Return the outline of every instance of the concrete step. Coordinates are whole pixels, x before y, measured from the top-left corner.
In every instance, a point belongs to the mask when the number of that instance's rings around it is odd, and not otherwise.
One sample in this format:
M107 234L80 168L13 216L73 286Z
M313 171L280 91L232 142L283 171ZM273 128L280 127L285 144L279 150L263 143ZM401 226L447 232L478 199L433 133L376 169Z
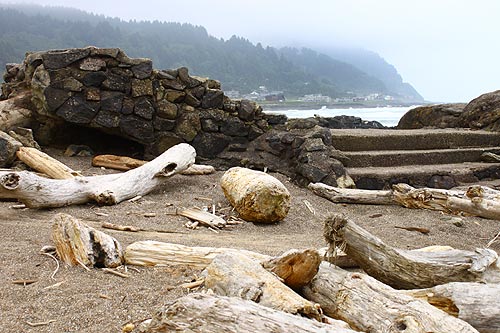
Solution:
M393 150L371 151L346 151L342 152L350 159L344 166L351 167L385 167L409 165L422 165L449 164L467 162L479 162L482 153L487 152L498 154L500 153L500 147L492 147L484 148L479 148L438 149L428 150Z
M474 183L483 180L496 179L500 178L500 163L491 163L465 162L467 163L424 165L418 165L382 167L355 167L347 168L347 171L356 183L356 187L362 189L380 189L387 188L396 183L406 183L416 187L450 188L461 184Z
M333 146L337 149L344 151L363 151L386 150L419 150L442 149L449 149L469 147L495 147L500 146L500 133L484 131L475 131L467 129L426 129L404 130L380 129L333 129L331 131L333 142Z

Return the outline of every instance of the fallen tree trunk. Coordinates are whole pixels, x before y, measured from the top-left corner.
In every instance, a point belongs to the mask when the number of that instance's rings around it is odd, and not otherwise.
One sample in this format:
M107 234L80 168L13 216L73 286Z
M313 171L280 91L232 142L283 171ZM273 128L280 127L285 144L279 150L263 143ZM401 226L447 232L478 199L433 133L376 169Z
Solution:
M437 251L433 252L400 250L387 245L381 240L341 215L331 215L325 221L325 236L332 249L341 246L350 258L356 261L365 272L379 280L396 288L404 289L425 288L450 282L483 282L500 283L500 270L497 252L489 249L478 249L474 252L459 250Z
M54 179L69 179L73 178L77 176L81 176L81 174L73 170L64 164L48 155L35 148L25 147L20 147L16 154L17 158L23 162L31 168L48 176Z
M247 300L251 300L259 304L278 310L293 314L300 314L321 321L321 313L319 307L309 301L304 299L284 284L273 274L266 270L255 260L241 253L233 252L221 254L215 257L210 265L208 265L202 274L205 279L205 287L214 291L217 295L226 296L240 297Z
M500 284L493 284L454 282L426 289L412 290L405 291L405 293L413 297L424 300L436 307L444 311L469 323L481 333L496 333L500 332L500 305L499 301L500 289Z
M126 249L124 255L125 263L131 265L145 266L166 265L183 265L191 267L195 269L205 269L213 260L217 256L224 253L237 254L250 258L260 263L264 268L280 277L286 284L293 288L297 288L307 284L316 273L320 262L320 257L317 251L312 249L304 250L291 250L278 257L273 257L250 251L238 249L205 247L192 247L176 244L153 241L141 241L130 244Z
M249 333L262 332L285 333L293 332L300 333L355 333L344 324L336 322L330 325L311 320L279 311L248 301L237 298L202 294L190 294L168 304L154 314L151 322L141 331L146 333L161 332L190 332L194 333L215 332L230 332Z
M225 196L239 214L241 218L247 221L265 223L272 223L280 221L286 217L290 207L290 196L289 192L281 182L272 176L262 172L239 167L233 167L224 173L221 179L221 186Z
M92 166L97 167L103 167L116 170L127 171L141 166L149 162L141 160L125 156L109 155L96 155L92 160ZM203 165L193 164L188 168L180 173L186 175L198 175L211 174L215 172L215 167L208 165Z
M400 184L394 185L392 190L387 191L350 189L338 188L320 183L311 183L308 187L316 194L336 203L376 204L381 205L399 205L408 208L418 208L442 211L449 213L456 214L463 212L468 214L487 218L500 220L500 191L495 190L487 187L476 185L469 187L468 191L426 188L416 189L406 184Z
M406 332L425 333L429 332L438 333L470 333L478 331L464 321L449 315L425 302L403 294L376 280L362 273L351 273L326 263L322 263L318 273L311 283L303 289L303 294L307 299L320 304L325 314L334 318L347 322L352 328L368 332Z
M95 267L109 267L111 268L120 266L123 262L123 255L121 246L116 239L102 232L88 226L82 223L75 218L67 214L60 213L54 216L52 220L52 238L54 242L58 256L64 262L70 265L81 265Z
M87 177L77 177L70 179L47 179L30 172L0 171L0 198L17 199L31 208L59 207L74 204L82 204L93 200L102 205L112 205L139 195L144 195L148 193L167 178L172 176L187 168L194 163L195 155L195 149L187 144L180 144L171 148L152 161L140 167L124 173Z

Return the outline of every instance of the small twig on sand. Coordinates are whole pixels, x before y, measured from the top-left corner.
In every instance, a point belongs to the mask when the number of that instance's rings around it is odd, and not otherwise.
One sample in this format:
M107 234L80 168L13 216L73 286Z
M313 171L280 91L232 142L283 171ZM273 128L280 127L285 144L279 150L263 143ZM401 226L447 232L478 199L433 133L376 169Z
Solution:
M204 279L200 279L193 282L184 283L180 285L181 288L186 289L193 289L198 287L202 285L205 281Z
M26 323L30 326L32 327L36 327L48 325L53 322L55 322L57 321L52 319L44 322L31 322L27 321Z
M498 232L496 236L491 240L490 240L486 246L486 248L489 248L500 236L500 232Z
M15 284L22 285L24 286L32 284L38 282L38 279L22 279L20 280L13 280L12 283Z
M56 283L52 285L46 287L42 289L46 290L56 288L63 284L66 281L63 281Z
M102 271L106 273L112 274L123 278L128 278L129 276L129 275L119 272L118 271L107 268L102 268Z
M76 259L77 263L81 266L86 270L90 272L92 270L85 265L85 264L80 261L81 260Z
M58 271L60 267L59 261L58 261L56 257L49 253L42 253L42 255L44 255L48 256L54 260L56 264L57 265L55 270L54 271L51 276L51 279L55 280L55 275Z

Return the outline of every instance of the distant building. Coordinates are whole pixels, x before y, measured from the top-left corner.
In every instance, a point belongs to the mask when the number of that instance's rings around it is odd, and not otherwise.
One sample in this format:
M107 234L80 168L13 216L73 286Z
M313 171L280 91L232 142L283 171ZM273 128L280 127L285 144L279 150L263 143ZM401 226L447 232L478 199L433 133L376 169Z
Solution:
M322 94L309 94L304 96L298 99L301 101L306 102L320 102L329 103L332 101L331 97L327 96L323 96Z

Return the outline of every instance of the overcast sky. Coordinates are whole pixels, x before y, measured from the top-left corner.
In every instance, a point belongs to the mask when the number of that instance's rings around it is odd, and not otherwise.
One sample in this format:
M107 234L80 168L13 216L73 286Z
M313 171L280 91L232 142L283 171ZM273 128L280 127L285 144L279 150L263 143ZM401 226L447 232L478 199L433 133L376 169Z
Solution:
M483 93L500 89L500 0L293 0L149 0L96 0L74 1L55 0L25 1L1 1L0 2L21 2L72 7L123 19L152 20L186 22L206 27L209 33L217 37L229 38L233 34L247 38L253 42L280 47L289 45L314 47L340 44L368 49L376 52L396 67L405 81L411 83L427 100L448 102L467 101Z

